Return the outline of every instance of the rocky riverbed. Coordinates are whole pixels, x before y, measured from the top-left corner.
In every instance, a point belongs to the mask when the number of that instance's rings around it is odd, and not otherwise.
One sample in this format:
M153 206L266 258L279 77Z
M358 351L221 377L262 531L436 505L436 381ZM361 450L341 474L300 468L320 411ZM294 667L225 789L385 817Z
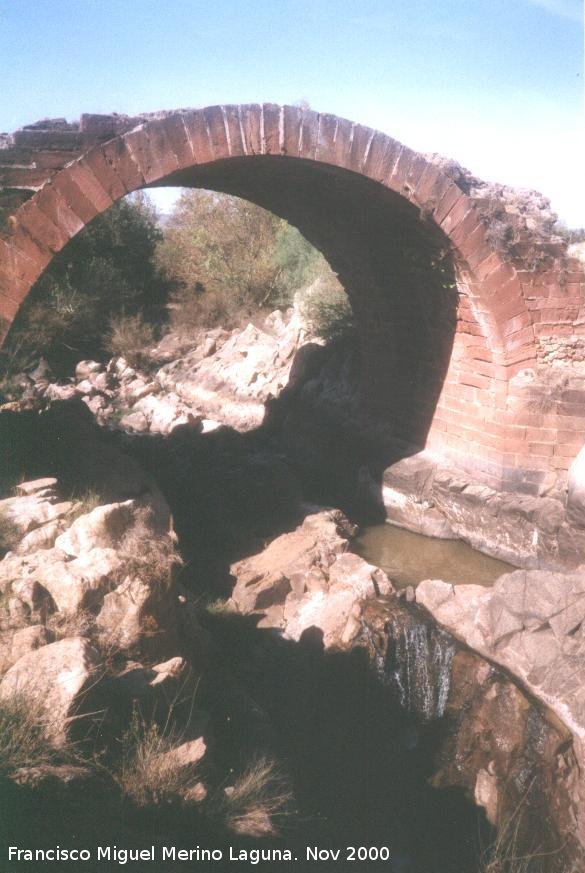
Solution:
M340 766L368 793L359 773L376 770L431 805L429 829L442 846L442 870L462 873L478 863L477 827L461 797L447 811L469 839L464 869L450 853L444 816L420 786L430 780L441 790L460 788L499 830L512 826L524 850L548 857L546 870L578 873L585 845L584 788L585 709L581 687L585 578L576 566L585 535L579 521L579 478L540 497L495 494L457 477L425 454L401 460L382 472L368 458L379 458L380 433L355 415L360 406L351 345L328 349L310 337L297 314L274 313L262 327L207 332L194 348L177 336L163 339L139 370L124 360L79 363L74 379L56 384L44 366L23 377L24 397L0 409L4 489L1 499L0 707L28 709L42 725L48 752L2 770L2 791L29 810L37 795L66 805L91 783L94 797L123 812L125 835L145 826L150 808L173 810L176 829L188 823L204 838L282 839L281 815L297 812L325 817L340 839L356 802L340 803ZM442 538L460 537L492 554L529 569L502 574L491 588L429 580L402 592L382 570L355 554L356 519L386 515L399 525ZM171 787L139 787L124 768L128 730L143 741L153 725L152 770L172 776ZM402 853L413 866L433 857L432 848L417 845L419 821L404 844L394 827L396 870ZM375 786L377 834L389 829L385 809L399 817L399 802L382 778ZM271 786L265 803L235 803L254 766ZM352 765L344 759L344 747L355 735L369 743L376 718L376 756L351 741ZM417 762L418 782L410 784L401 768L404 761ZM343 705L362 707L363 720L349 723ZM317 759L327 757L322 791L316 786ZM391 754L386 736L394 736L397 747Z

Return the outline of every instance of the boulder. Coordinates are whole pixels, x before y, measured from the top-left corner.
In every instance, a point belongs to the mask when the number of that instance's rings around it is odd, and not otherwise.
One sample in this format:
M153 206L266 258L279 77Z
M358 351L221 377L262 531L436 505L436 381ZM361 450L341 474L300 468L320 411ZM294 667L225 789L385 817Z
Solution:
M339 510L327 510L308 515L296 531L278 537L261 553L236 564L231 568L236 580L231 599L241 612L262 612L261 627L279 627L289 637L298 641L308 629L315 628L321 631L325 648L349 648L361 629L360 618L362 604L369 598L392 595L393 589L386 575L380 569L368 564L358 556L347 551L349 539L356 530Z
M125 386L123 394L132 402L136 402L149 395L158 393L161 389L160 385L155 382L147 382L143 379L138 377Z
M95 394L97 390L94 383L88 379L82 379L75 387L78 394L82 396L91 397Z
M113 591L106 595L96 621L103 644L119 651L151 657L170 657L176 654L178 642L178 622L176 604L176 598L171 590L164 590L159 586L154 588L137 578L129 577Z
M95 548L106 549L116 548L119 542L135 521L136 505L133 500L99 506L89 512L78 517L68 529L58 537L55 544L57 548L71 556L78 556Z
M44 393L45 399L52 401L67 401L77 396L78 393L75 385L64 385L50 384L46 389Z
M388 596L393 593L393 588L385 573L378 568L368 564L358 556L351 553L345 553L337 556L328 571L329 578L328 589L326 593L320 589L287 603L285 610L285 625L286 635L298 641L304 632L313 627L317 628L323 633L323 644L325 648L345 648L351 646L361 629L360 615L363 602L373 597Z
M20 494L27 495L36 494L39 496L47 496L54 493L58 483L57 479L53 477L46 477L28 481L17 484L16 489Z
M64 555L58 549L47 549L25 554L8 554L0 563L0 591L6 593L9 589L24 580L34 579L37 573L44 571L51 563L63 563Z
M171 749L160 756L159 760L162 766L174 770L172 771L184 770L187 776L191 773L200 765L204 758L206 753L206 745L203 736L199 738L187 741Z
M32 625L16 631L12 639L10 657L11 665L15 663L22 657L27 654L53 642L54 637L51 631L42 625Z
M237 580L231 597L242 613L260 610L278 603L283 603L292 586L291 579L297 586L301 584L299 577L310 574L316 569L329 567L336 555L347 549L348 540L340 534L349 523L340 512L332 510L306 517L299 529L276 538L264 551L232 566L231 571Z
M24 604L27 610L27 621L45 623L48 617L55 609L55 605L53 600L46 589L39 584L34 578L15 579L11 584L11 592L15 596Z
M92 413L99 419L100 415L108 406L108 400L103 396L99 394L95 394L92 396L84 396L83 400Z
M186 660L178 655L164 662L149 667L145 667L139 663L131 661L126 664L125 668L116 675L115 682L120 687L126 689L127 693L136 697L146 696L154 688L161 688L172 685L176 687L177 682L182 679L188 670L188 664Z
M51 596L59 612L70 615L82 610L94 610L102 603L105 594L118 583L123 563L114 549L110 548L95 547L81 554L73 560L52 563L36 572L34 578Z
M120 420L119 424L124 430L132 432L141 433L148 431L149 427L148 420L142 411L135 411L123 416Z
M97 391L104 392L108 391L112 387L111 378L108 373L104 372L100 372L96 374L91 376L90 379L91 382Z
M71 512L74 504L70 501L55 502L54 497L39 496L39 494L32 493L27 495L7 498L0 501L0 513L11 520L24 534L47 523L66 516Z
M38 550L50 549L54 547L56 539L67 528L67 516L47 523L31 531L22 538L16 549L17 553L22 554L26 554Z
M88 360L82 360L76 365L75 372L75 376L77 380L88 379L92 374L96 374L103 370L103 366L99 362Z
M32 707L41 707L47 734L51 741L57 745L66 743L70 734L72 720L79 718L86 710L86 693L95 681L100 663L99 654L85 638L73 637L45 645L24 655L10 668L0 682L0 700L6 700L18 695L29 701Z
M192 339L169 332L163 336L153 351L152 356L154 360L161 362L172 361L178 358L189 349L193 347L194 343Z
M150 394L137 402L133 407L133 411L143 413L147 420L151 431L161 433L169 433L176 424L187 422L187 413L177 395L170 393L160 397Z

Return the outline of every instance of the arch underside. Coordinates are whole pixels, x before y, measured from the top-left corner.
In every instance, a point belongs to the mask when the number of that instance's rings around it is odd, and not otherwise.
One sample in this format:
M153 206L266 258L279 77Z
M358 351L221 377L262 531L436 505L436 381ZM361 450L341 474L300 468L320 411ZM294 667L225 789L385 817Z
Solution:
M535 330L519 273L491 246L482 217L469 197L432 162L383 135L341 119L291 107L219 107L167 115L95 145L62 169L54 171L40 189L11 215L0 248L0 310L5 334L25 297L54 254L99 213L125 194L140 188L167 185L206 188L244 197L290 221L324 254L350 294L362 343L362 392L367 413L383 422L406 446L433 448L494 486L536 488L543 475L542 464L532 460L524 423L517 421L508 406L510 379L520 368L533 365L536 357Z

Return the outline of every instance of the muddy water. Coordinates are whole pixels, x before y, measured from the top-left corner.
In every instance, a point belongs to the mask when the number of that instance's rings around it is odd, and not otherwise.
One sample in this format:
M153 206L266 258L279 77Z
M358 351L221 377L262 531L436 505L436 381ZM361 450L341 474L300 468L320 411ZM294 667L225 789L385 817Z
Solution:
M461 541L436 539L411 532L390 524L386 523L365 528L354 541L353 548L362 558L384 570L397 588L404 588L410 585L415 586L424 579L435 578L453 584L472 584L491 586L500 575L517 569L508 564L480 553Z

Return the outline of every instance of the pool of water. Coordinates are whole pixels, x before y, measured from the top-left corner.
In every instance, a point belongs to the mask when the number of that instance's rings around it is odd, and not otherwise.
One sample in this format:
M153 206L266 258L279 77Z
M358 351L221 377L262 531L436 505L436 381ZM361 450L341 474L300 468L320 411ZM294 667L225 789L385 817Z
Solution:
M353 549L368 562L383 568L397 589L416 585L424 579L435 578L453 584L471 584L491 586L499 576L517 569L507 563L480 553L461 541L430 538L387 523L364 528L354 541Z

